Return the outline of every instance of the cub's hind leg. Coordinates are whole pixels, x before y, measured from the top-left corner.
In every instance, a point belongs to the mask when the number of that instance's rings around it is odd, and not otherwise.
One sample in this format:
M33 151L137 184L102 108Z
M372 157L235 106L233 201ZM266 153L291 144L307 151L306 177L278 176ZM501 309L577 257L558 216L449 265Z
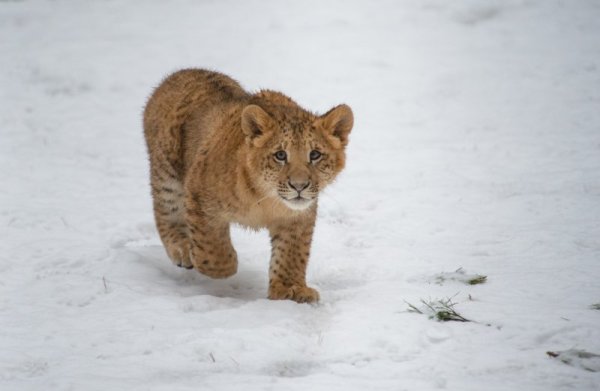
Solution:
M178 266L189 269L194 268L189 255L191 251L188 235L188 230L184 218L184 204L183 187L181 182L172 168L164 160L162 163L152 164L151 182L154 207L154 213L157 227L162 241L168 255L172 262Z
M188 238L188 231L184 218L183 192L184 164L183 148L184 142L184 126L189 114L193 100L187 99L187 95L190 91L189 81L184 73L179 73L177 77L171 77L161 84L154 92L147 104L144 113L144 133L147 144L150 161L152 191L156 224L162 241L169 256L176 265L192 269L192 264L190 260L190 242Z

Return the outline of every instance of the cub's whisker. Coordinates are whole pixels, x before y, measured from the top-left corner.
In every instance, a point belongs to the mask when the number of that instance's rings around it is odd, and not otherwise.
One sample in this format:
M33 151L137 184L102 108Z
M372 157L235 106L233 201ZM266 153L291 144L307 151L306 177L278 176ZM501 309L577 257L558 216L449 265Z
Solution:
M264 200L270 197L268 196L270 195L267 195L263 197L258 200L254 205L255 206L262 202Z

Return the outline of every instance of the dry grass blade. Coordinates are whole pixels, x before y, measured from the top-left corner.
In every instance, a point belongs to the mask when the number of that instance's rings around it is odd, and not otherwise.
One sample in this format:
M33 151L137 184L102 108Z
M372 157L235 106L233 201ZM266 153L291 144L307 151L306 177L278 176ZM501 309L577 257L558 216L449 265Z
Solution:
M405 302L408 306L409 307L408 312L418 313L419 314L423 314L423 312L418 308L414 305L406 301Z

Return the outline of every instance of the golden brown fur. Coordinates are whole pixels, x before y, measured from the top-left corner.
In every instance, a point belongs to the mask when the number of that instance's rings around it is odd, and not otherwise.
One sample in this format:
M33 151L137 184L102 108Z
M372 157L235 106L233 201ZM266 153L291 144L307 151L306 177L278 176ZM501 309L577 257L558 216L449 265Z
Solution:
M318 193L344 168L345 158L344 150L353 124L352 112L347 105L339 105L320 117L306 111L285 95L269 90L254 94L246 93L237 82L220 73L197 69L187 69L172 74L156 89L147 104L144 114L144 131L150 159L152 192L156 225L169 257L177 265L194 269L213 278L225 278L237 272L237 256L230 239L229 228L232 221L254 229L267 228L271 234L272 252L269 273L269 298L311 302L318 300L318 292L306 285L305 277L316 214Z

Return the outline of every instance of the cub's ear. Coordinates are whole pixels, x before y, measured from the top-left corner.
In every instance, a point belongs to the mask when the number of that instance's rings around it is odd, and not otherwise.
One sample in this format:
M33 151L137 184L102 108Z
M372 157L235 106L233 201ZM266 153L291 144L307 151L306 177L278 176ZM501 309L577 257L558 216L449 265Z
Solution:
M341 104L328 111L328 112L319 117L316 122L316 126L324 131L325 135L331 143L333 147L338 148L345 147L348 143L348 138L353 126L353 113L350 107L344 104Z
M251 144L257 147L261 147L268 140L273 128L273 120L262 108L256 105L248 105L243 109L241 117L242 117L241 122L242 129L248 140Z

